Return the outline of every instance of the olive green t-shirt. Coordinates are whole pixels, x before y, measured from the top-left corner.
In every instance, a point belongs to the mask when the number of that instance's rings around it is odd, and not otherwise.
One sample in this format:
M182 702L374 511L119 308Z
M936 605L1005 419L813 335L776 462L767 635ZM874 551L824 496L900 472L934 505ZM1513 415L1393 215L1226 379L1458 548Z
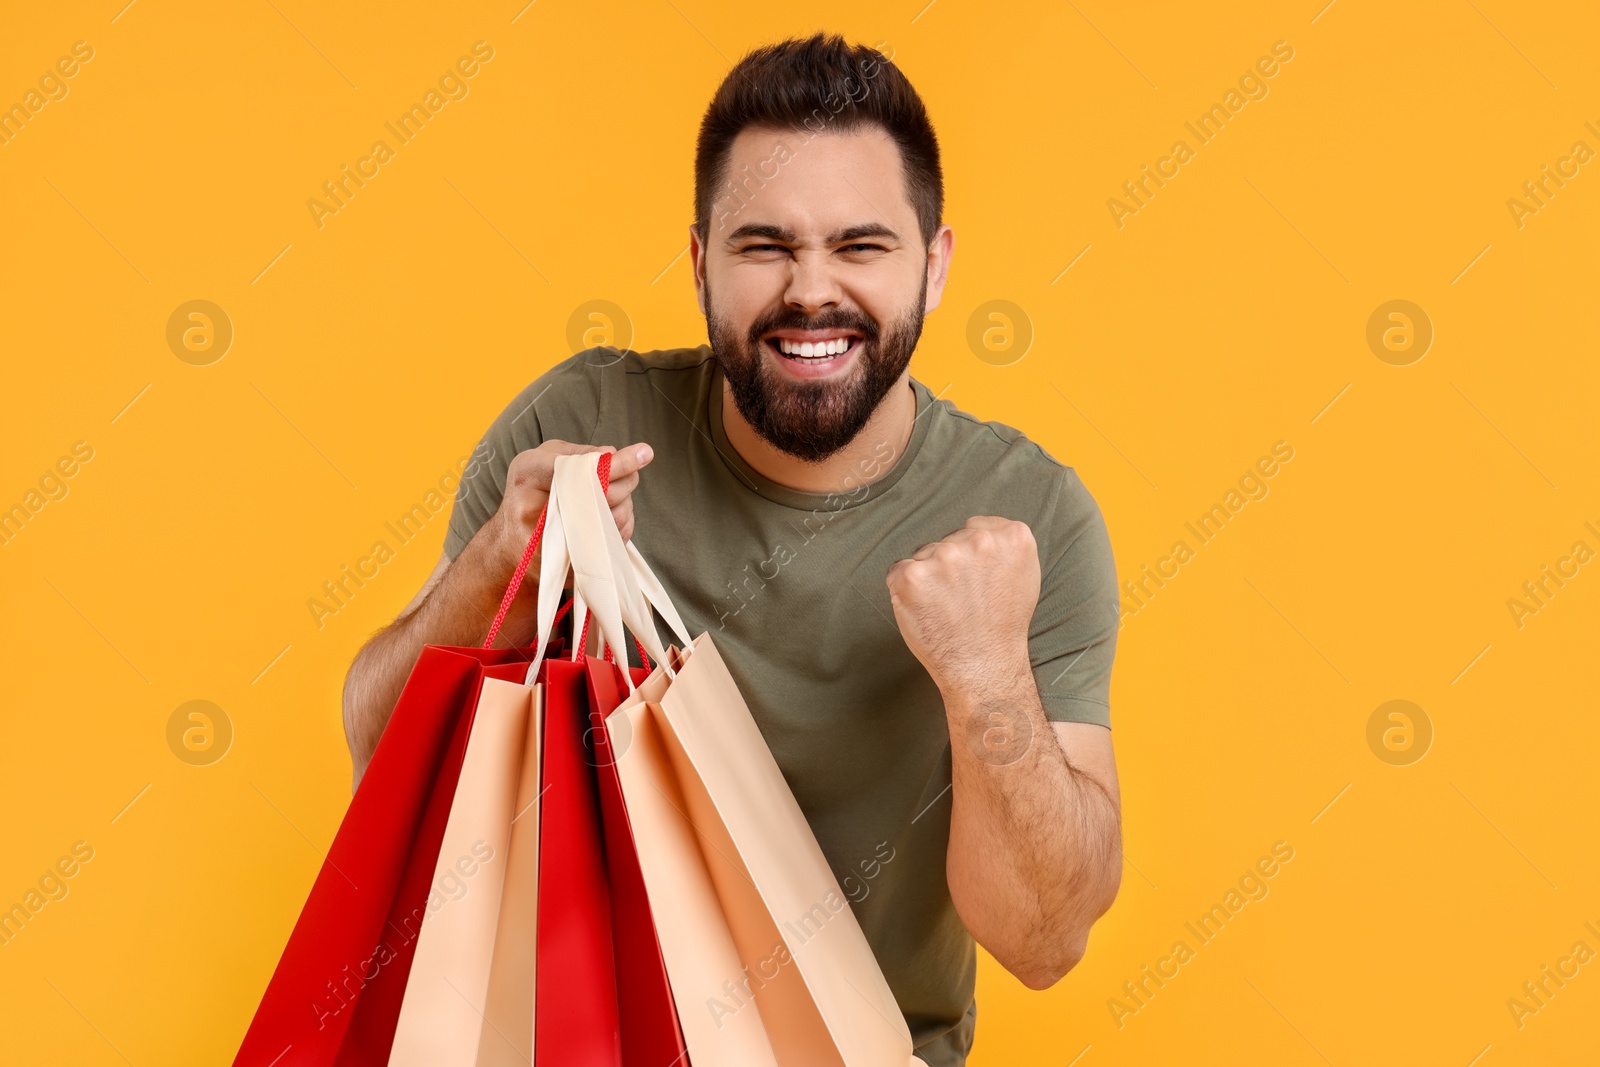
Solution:
M905 452L890 468L891 445L880 446L832 493L803 492L777 485L751 468L728 441L722 422L723 388L719 364L706 345L642 353L600 347L580 352L539 376L505 407L486 432L487 476L462 480L444 547L453 560L499 505L511 457L548 439L618 447L647 441L655 453L634 492L635 540L694 636L709 630L851 905L907 1021L920 1057L933 1067L964 1064L975 1030L975 945L951 902L945 870L951 808L951 740L939 691L897 630L885 580L891 564L954 532L974 515L997 515L1027 522L1038 545L1043 586L1028 636L1032 667L1047 718L1109 725L1109 681L1118 626L1118 595L1112 552L1102 514L1077 475L1013 428L965 414L913 379L918 411Z

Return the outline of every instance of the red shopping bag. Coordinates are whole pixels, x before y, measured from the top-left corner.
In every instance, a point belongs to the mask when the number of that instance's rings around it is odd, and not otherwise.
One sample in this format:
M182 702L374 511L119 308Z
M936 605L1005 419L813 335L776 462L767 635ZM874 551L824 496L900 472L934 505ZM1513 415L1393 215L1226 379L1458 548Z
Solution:
M588 684L588 733L592 741L606 857L623 1060L630 1067L668 1067L689 1061L636 851L615 762L618 755L606 728L606 717L620 705L625 694L624 680L617 665L587 656L585 662ZM649 675L645 669L632 668L635 686Z
M483 680L488 676L522 684L532 650L491 648L540 537L536 532L481 648L425 646L399 698L235 1058L236 1067L384 1067L388 1059L417 940ZM557 637L548 641L546 656L563 655L567 642Z
M549 661L542 670L545 698L537 952L540 979L536 986L535 1061L581 1067L665 1067L686 1063L685 1048L621 796L603 720L624 698L624 681L618 664L590 656L581 662ZM648 668L629 668L635 685L649 676Z
M621 1067L622 1055L610 901L593 760L584 743L589 714L585 663L561 659L545 662L540 674L544 685L544 729L537 926L538 974L535 997L535 1062L575 1067Z
M375 1067L387 1064L483 680L492 677L525 685L530 651L490 648L545 531L542 516L481 649L425 646L407 682L234 1061L236 1067ZM687 1059L615 777L596 770L594 728L620 701L625 681L612 659L561 659L566 642L551 638L539 674L546 700L537 943L540 977L536 985L536 1054L561 1065L667 1067ZM613 900L610 869L620 870L623 887ZM549 633L572 604L568 601L541 632ZM602 488L608 483L609 455L598 466ZM636 667L631 677L641 682L649 670Z
M385 1064L444 829L484 677L521 682L530 656L526 650L425 646L412 671L335 838L234 1061L236 1067L342 1067Z

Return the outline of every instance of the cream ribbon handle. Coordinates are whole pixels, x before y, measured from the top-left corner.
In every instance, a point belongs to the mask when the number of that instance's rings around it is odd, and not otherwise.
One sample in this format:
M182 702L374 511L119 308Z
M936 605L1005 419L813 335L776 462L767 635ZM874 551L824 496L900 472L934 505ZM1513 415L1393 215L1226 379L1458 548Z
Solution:
M537 595L537 622L538 632L535 645L535 654L526 672L523 684L531 686L535 683L554 624L554 617L571 563L557 497L552 488L546 507L544 530L539 550L540 568Z
M551 501L557 500L573 571L575 591L583 596L606 641L619 651L626 648L623 624L636 636L652 659L671 676L675 672L662 645L651 612L652 604L684 645L691 643L685 625L661 584L635 548L623 542L598 481L598 453L556 457ZM630 694L634 688L631 676L625 671Z
M665 620L683 648L693 644L687 628L667 593L631 539L625 543L625 550L644 598Z
M585 601L575 588L572 597L572 627L573 639L570 657L573 661L580 661L587 652L583 639L589 612Z

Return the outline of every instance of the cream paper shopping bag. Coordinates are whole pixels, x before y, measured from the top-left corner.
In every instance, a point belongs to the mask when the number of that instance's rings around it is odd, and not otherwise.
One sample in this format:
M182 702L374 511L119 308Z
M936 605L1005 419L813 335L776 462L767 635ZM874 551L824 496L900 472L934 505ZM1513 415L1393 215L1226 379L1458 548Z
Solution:
M528 1062L532 1049L534 981L532 939L536 912L539 742L537 688L488 677L483 684L439 855L429 903L408 977L389 1061L390 1067L491 1067Z
M607 719L635 843L688 1051L694 1067L903 1067L918 1063L908 1028L859 924L711 637L704 633L681 652L661 649L650 612L652 606L687 641L679 615L635 546L623 543L592 473L592 457L557 457L554 487L572 554L574 583L615 647L621 647L623 622L647 646L659 666Z
M674 678L654 674L608 718L639 857L691 1060L698 1067L751 1064L895 1067L916 1064L909 1030L853 913L709 634L702 634L684 653Z

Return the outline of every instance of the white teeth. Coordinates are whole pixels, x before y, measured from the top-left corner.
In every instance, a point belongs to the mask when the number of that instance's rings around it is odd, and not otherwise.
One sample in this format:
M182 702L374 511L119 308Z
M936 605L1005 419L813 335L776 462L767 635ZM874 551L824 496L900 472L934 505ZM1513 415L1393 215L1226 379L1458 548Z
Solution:
M851 342L850 338L838 338L821 342L797 342L779 338L778 343L781 353L802 358L814 358L831 357L845 352L850 346Z

